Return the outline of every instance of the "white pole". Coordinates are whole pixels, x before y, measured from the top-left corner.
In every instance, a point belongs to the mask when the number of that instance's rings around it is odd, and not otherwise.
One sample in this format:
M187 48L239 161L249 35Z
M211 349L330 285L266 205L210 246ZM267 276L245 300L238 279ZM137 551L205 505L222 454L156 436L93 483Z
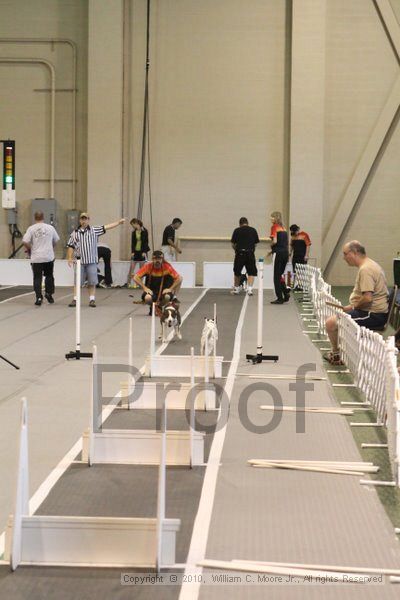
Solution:
M263 274L264 264L263 259L259 259L258 266L258 299L257 322L257 355L262 355L263 349L262 339L263 325Z
M190 467L193 468L194 446L194 433L195 411L195 397L193 397L193 402L190 406ZM194 347L191 347L190 373L191 393L193 389L195 384L194 358Z
M129 367L133 367L133 358L132 347L133 343L132 320L132 316L129 319L129 325L128 348L128 363ZM127 408L130 409L130 397L132 390L133 386L132 377L131 373L128 374L127 389L128 396L127 401Z
M75 271L76 277L75 281L76 303L76 352L79 353L80 351L80 318L81 296L81 265L79 257L76 261L76 267Z
M150 347L150 361L152 361L153 356L155 353L155 311L156 305L154 302L152 305L151 326Z
M209 338L210 337L206 336L205 343L205 353L204 360L205 358L204 371L204 378L206 386L209 382L209 358L210 360L209 353Z
M166 405L166 401L164 396L162 411L162 415L161 438L160 436L161 445L158 484L157 511L157 547L156 566L157 572L159 572L162 564L162 541L163 525L165 518L165 504L166 482L166 430L167 426Z
M94 430L98 431L99 412L98 400L97 377L97 346L93 344L92 353L92 366L91 389L90 414L89 441L88 464L90 466L92 465L94 446Z
M215 302L214 304L214 323L217 328L217 306ZM214 346L213 350L214 354L214 374L215 372L215 367L216 349L216 335L214 338Z
M27 402L26 397L22 398L20 440L18 468L17 486L16 493L12 539L10 563L11 563L11 569L15 570L21 562L22 540L22 518L29 515L29 473L28 450L28 443Z
M133 366L132 346L133 342L132 327L132 317L130 317L129 320L129 331L128 350L128 362L129 366Z
M394 405L396 406L395 419L395 432L396 437L395 441L395 445L396 451L395 449L396 467L395 478L398 486L400 486L400 461L399 463L400 455L400 414L398 402Z

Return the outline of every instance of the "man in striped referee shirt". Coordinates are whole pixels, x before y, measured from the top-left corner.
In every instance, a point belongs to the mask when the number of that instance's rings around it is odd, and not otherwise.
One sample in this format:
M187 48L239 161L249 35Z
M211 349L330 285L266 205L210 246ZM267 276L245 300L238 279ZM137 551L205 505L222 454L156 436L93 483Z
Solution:
M67 244L67 255L68 265L71 267L74 261L74 252L76 258L80 258L81 264L81 286L87 280L88 284L89 302L89 306L94 308L96 307L95 298L95 287L98 282L97 270L98 256L98 238L108 230L115 228L125 222L125 218L110 224L101 226L91 226L89 222L90 220L88 213L81 213L80 218L80 226L72 232ZM71 307L77 306L75 297L69 305Z

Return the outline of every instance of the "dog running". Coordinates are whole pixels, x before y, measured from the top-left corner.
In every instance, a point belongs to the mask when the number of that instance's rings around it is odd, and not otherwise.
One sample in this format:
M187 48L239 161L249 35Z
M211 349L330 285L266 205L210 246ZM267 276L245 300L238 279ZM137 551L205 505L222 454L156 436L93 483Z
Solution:
M160 337L162 341L166 343L169 332L172 331L174 332L174 338L181 340L182 336L180 331L181 319L179 308L180 303L176 298L159 307L161 311L160 318L161 330Z
M206 339L208 339L208 354L210 355L213 350L215 344L218 339L218 331L216 322L212 319L205 318L205 321L201 337L201 341L200 354L204 355L205 351Z

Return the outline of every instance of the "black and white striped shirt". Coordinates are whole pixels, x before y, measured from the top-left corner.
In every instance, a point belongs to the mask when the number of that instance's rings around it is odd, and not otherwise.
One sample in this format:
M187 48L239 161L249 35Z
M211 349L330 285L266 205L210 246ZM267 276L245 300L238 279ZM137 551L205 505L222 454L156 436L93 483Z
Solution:
M72 232L68 241L67 246L74 249L76 257L81 259L81 264L85 265L89 264L98 263L98 250L97 252L98 238L106 232L104 225L95 227L91 226L87 226L86 228L78 228Z

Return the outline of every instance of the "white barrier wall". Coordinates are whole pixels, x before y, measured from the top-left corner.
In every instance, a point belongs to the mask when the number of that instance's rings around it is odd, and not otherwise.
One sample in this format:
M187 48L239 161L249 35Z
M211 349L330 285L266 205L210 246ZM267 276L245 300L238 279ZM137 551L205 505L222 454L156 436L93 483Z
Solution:
M233 262L203 262L203 286L210 288L231 288L233 285ZM264 264L264 289L273 289L273 264ZM257 283L255 283L255 287L257 287Z
M31 265L30 261L27 259L0 259L0 285L25 285L32 286L33 280ZM73 268L69 268L66 260L56 260L55 263L54 274L57 287L58 286L72 286L74 282Z
M233 285L233 262L203 262L203 286L211 288L231 288ZM274 289L273 278L273 261L269 264L264 261L264 289ZM284 273L292 272L292 266L289 261ZM255 281L255 289L257 286L257 278Z
M0 259L0 285L32 285L32 275L31 264L28 259ZM54 270L56 286L73 286L73 269L69 267L66 260L56 260ZM171 264L183 278L182 288L188 288L195 287L195 262L175 262ZM130 261L112 261L112 273L114 285L124 285L127 281L130 264ZM100 261L99 266L100 272L104 274L104 262Z
M32 271L29 259L0 259L0 285L32 285ZM203 287L229 289L233 284L233 262L203 262ZM173 262L172 265L183 278L182 288L195 288L196 262ZM73 286L73 270L68 266L67 260L55 260L54 270L56 286ZM112 275L114 284L123 286L127 281L130 265L130 261L112 261ZM273 289L273 264L264 264L264 289ZM99 266L100 273L104 274L104 263L101 259ZM291 271L291 266L289 262L286 271Z

